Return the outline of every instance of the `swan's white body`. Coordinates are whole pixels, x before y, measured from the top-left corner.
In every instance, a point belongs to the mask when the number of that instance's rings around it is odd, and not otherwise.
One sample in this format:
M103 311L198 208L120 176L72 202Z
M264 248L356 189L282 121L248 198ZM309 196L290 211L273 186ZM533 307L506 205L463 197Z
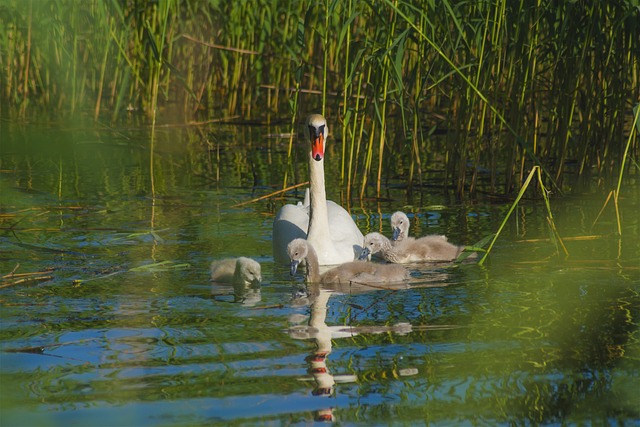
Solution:
M273 224L273 253L275 261L279 263L288 263L287 245L296 238L306 238L314 247L318 256L319 265L334 265L352 261L358 256L362 249L363 236L351 216L346 210L336 203L326 199L324 168L324 151L325 143L328 133L326 121L322 115L314 114L308 117L305 133L312 142L312 150L309 157L310 189L309 202L285 205L278 212Z

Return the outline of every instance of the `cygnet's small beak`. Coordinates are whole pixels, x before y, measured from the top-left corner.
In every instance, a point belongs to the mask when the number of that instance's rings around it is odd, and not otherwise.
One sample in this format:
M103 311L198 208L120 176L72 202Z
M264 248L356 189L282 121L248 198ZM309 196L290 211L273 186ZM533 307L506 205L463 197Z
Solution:
M365 247L360 254L358 258L360 260L364 260L369 258L370 252L369 248Z
M300 261L294 260L292 260L290 266L290 273L292 276L295 275L296 272Z
M398 238L401 232L400 228L393 228L392 241L396 241Z

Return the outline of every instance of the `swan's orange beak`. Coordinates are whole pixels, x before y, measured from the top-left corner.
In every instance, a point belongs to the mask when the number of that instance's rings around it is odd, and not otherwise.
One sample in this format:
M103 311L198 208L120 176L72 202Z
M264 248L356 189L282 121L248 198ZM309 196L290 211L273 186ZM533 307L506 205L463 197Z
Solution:
M324 132L321 130L320 134L315 134L314 129L310 127L311 140L312 146L312 156L314 160L319 161L323 159L324 153Z

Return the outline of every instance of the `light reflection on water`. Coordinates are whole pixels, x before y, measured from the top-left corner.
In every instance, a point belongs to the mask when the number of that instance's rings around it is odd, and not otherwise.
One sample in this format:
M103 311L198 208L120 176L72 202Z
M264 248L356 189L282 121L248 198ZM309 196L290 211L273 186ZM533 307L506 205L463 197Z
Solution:
M271 219L279 201L231 207L270 190L254 192L253 186L280 182L282 159L272 166L258 156L258 164L250 165L229 150L220 184L198 176L212 168L201 148L186 141L187 151L161 148L155 199L149 194L144 143L131 149L67 144L39 155L37 139L26 148L4 142L0 180L3 214L26 211L0 219L6 232L0 239L0 267L3 275L20 263L20 273L52 268L50 281L15 285L0 289L2 323L0 360L2 424L95 424L126 425L248 423L305 424L314 419L332 419L349 424L429 423L436 424L505 424L638 422L640 341L638 333L639 290L637 197L628 196L622 206L626 237L567 241L571 258L559 259L547 238L545 210L535 204L523 205L486 266L413 266L410 289L332 288L304 287L300 277L290 278L287 266L274 266L271 257ZM414 223L414 234L444 233L455 243L471 243L496 230L506 210L502 205L464 205L454 208L421 211ZM253 257L262 263L263 281L261 288L244 290L208 284L208 264L212 259L240 255ZM609 234L607 222L589 230L599 204L559 199L553 202L560 232L566 236ZM403 193L392 193L389 201L353 207L362 231L381 230L388 235L388 216L406 203ZM447 205L435 196L424 204ZM167 261L158 271L143 267Z

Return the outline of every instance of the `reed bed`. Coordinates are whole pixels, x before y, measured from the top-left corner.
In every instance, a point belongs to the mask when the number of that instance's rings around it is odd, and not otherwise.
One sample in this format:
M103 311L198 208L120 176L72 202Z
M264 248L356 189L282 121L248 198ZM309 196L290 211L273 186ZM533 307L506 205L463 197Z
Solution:
M549 0L491 1L348 0L294 1L276 0L236 1L180 1L134 2L119 0L54 1L4 0L0 5L0 115L15 121L36 114L92 114L96 120L118 122L127 114L144 113L151 122L179 111L185 121L204 121L237 116L247 121L278 119L295 125L310 111L323 111L329 117L334 138L341 141L341 178L348 197L380 196L387 181L405 182L410 190L434 185L465 198L480 191L516 195L535 166L539 168L544 185L553 192L580 191L592 182L614 186L624 163L639 156L632 111L639 99L640 11L631 0L555 2ZM638 175L637 160L626 169L628 174Z

